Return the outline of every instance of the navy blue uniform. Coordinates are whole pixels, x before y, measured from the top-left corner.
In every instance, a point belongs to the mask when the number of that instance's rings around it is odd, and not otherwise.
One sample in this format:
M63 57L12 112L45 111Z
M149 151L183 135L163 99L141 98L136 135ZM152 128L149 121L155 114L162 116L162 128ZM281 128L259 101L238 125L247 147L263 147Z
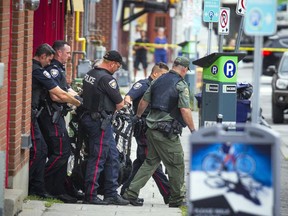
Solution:
M121 189L121 194L123 194L124 193L126 188L128 188L130 184L134 177L146 158L147 152L147 144L148 140L143 129L139 136L135 137L137 144L138 144L137 149L136 159L133 162L133 166L132 171L129 177L125 183L123 185ZM135 113L137 112L138 105L142 97L150 85L152 80L150 76L148 79L144 79L137 82L136 82L127 94L127 95L131 97L133 101L133 105ZM161 194L166 202L168 202L170 194L170 189L168 180L166 176L163 171L161 164L155 171L152 176L156 183ZM150 109L150 107L148 107L144 112L142 116L142 118L146 118Z
M46 96L48 94L48 90L54 89L57 85L51 77L49 73L43 68L39 62L33 59L32 84L32 97L31 132L32 146L30 149L29 172L29 194L33 194L40 195L45 193L44 174L47 155L47 146L40 129L37 116L38 117L43 109L43 104L40 103Z
M106 120L102 113L111 114L116 110L116 104L122 103L122 99L117 82L107 70L98 68L94 68L86 74L83 80L83 106L86 111L81 120L81 125L83 129L88 136L89 150L85 181L85 201L89 202L93 202L93 200L97 199L97 191L99 187L99 183L98 182L100 174L103 170L105 176L104 189L104 196L105 198L117 196L119 165L119 155L113 135L113 132L111 122L108 121L106 128L101 128L102 122Z
M49 193L53 195L57 195L66 194L65 187L65 181L67 174L67 169L68 159L71 153L70 139L69 138L63 113L62 112L64 108L65 104L56 103L51 100L49 95L48 97L47 95L45 107L39 119L41 130L45 132L44 137L46 142L48 146L48 160L46 164L45 171L45 179L46 189ZM57 84L61 88L64 90L67 90L67 85L64 72L65 73L63 65L57 60L53 59L50 64L46 69ZM53 116L56 112L60 113L58 119L55 121L53 121Z

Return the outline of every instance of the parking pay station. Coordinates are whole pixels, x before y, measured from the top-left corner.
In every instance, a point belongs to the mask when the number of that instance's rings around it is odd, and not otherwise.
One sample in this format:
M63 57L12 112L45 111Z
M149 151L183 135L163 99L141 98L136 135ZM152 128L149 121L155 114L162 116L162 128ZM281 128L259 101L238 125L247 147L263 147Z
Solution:
M217 115L222 113L223 117L223 124L230 127L234 127L236 123L236 117L237 91L236 87L238 67L238 62L244 58L245 54L243 53L214 53L200 59L193 61L193 64L203 67L203 77L202 94L200 116L199 122L201 126L210 126L216 124Z
M248 124L241 126L241 130L233 130L227 131L224 125L218 124L210 127L203 127L190 136L190 144L188 190L187 195L189 216L226 216L236 215L265 216L280 216L280 211L280 139L278 134L270 129L257 124L254 125Z

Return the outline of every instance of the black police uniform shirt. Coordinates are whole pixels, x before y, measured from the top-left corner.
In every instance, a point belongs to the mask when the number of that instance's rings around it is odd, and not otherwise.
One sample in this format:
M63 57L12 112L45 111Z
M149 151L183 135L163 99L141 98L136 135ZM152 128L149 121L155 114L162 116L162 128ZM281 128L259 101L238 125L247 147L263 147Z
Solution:
M133 102L133 108L135 113L137 112L138 106L141 99L144 94L151 84L151 83L153 80L150 76L146 79L143 79L136 82L132 87L127 94L127 95L131 97ZM149 106L142 115L142 116L146 117L150 109L150 106Z
M58 86L52 78L49 72L42 67L40 62L34 59L32 61L33 65L32 78L32 108L38 108L39 102L40 102L40 98L44 92L43 92L45 88L46 92Z
M99 92L102 92L102 94L107 96L111 102L115 105L121 103L123 99L120 93L119 88L119 87L116 80L109 71L105 69L96 67L95 68L89 71L85 76L83 80L83 106L89 110L90 111L101 111L99 107L99 104L104 101L100 102L98 96L99 98ZM101 73L106 73L101 77L99 82L95 79L96 73ZM112 111L110 106L108 104L105 110L106 111ZM97 103L98 108L94 107ZM92 104L93 108L89 106L91 106ZM98 109L99 110L94 110L94 109ZM109 110L106 109L108 108Z
M52 78L53 78L60 88L64 90L64 91L68 91L68 88L70 88L67 83L66 78L65 69L63 64L57 60L55 59L53 59L50 64L50 65L47 66L46 69L50 74Z

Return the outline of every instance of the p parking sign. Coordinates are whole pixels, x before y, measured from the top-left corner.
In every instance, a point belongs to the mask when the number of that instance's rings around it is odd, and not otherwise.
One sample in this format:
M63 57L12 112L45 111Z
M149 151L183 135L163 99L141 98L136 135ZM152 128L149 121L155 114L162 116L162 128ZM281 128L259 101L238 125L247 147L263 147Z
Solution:
M206 22L218 22L219 18L220 6L220 0L204 0L204 6L203 21Z

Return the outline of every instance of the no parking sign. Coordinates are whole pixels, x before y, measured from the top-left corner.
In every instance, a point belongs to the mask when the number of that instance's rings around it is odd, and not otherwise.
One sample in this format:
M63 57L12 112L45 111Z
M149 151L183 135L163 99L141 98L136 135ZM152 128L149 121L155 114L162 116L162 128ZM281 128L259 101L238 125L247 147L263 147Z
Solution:
M221 35L227 35L229 34L230 18L230 8L220 8L220 15L218 25L218 34Z

